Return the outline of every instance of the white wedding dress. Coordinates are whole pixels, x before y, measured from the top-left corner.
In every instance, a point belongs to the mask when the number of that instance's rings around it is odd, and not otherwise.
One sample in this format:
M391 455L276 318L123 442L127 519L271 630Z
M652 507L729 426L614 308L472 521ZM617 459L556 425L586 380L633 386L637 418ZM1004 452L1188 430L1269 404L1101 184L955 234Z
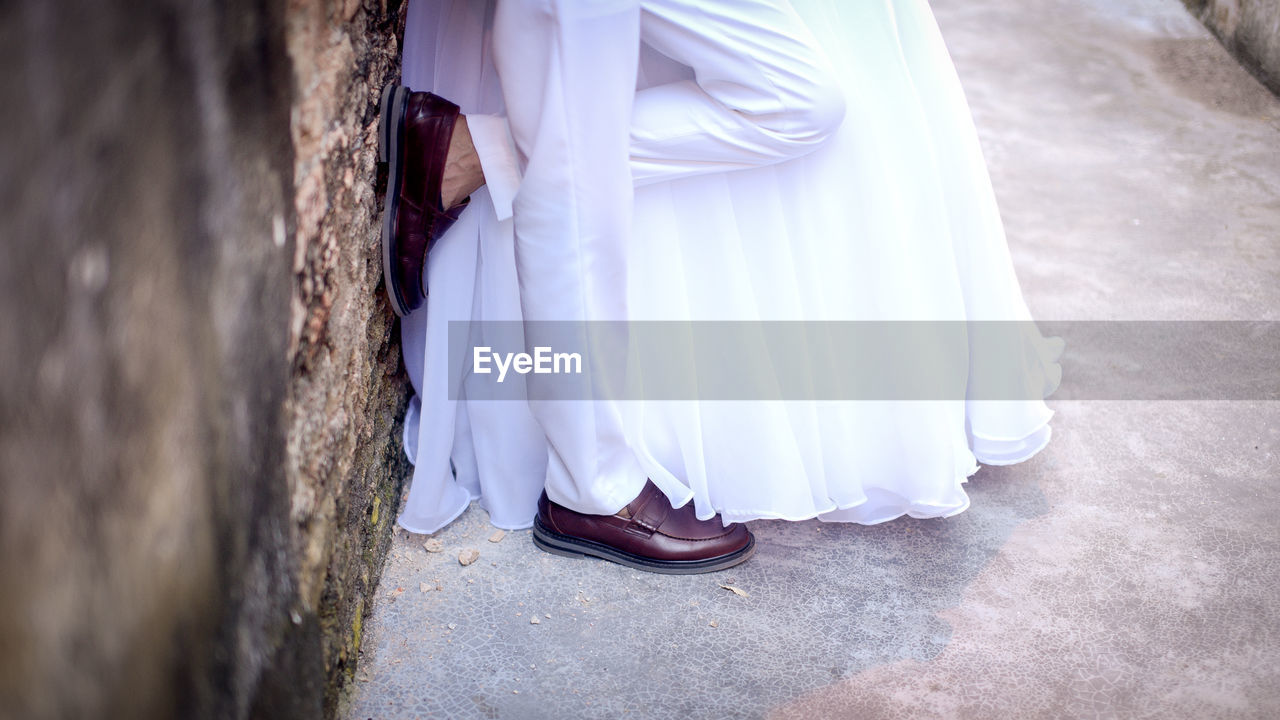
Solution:
M987 171L961 86L925 0L798 0L794 5L836 69L848 102L844 122L816 152L774 165L644 185L637 188L628 270L628 315L637 320L1031 320L1014 273ZM921 518L951 516L969 506L963 483L983 464L1011 464L1030 458L1049 442L1051 412L1041 400L1000 401L974 399L916 401L674 401L625 403L626 436L647 474L676 504L692 499L701 518L720 512L726 522L770 518L876 523L904 515ZM416 468L400 524L413 532L434 533L479 499L496 526L512 529L530 526L547 469L547 440L524 403L449 399L448 321L519 320L521 315L511 221L494 210L512 200L482 187L458 223L435 246L428 262L429 301L402 322L405 359L416 393L405 422L405 447ZM410 88L431 90L460 104L464 113L503 114L501 93L489 56L487 3L412 0L405 39L403 80ZM1043 379L1043 396L1057 387L1060 344L1028 331L1014 352L1025 376ZM639 88L692 78L689 69L650 49L641 48ZM985 362L976 350L967 359L973 368Z

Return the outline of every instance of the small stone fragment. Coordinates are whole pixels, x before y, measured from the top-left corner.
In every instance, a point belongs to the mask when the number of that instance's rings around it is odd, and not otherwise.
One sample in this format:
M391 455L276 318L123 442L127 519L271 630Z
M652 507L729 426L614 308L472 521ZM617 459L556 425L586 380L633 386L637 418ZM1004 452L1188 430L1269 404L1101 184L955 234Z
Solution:
M405 591L405 587L398 587L389 593L389 599L395 599Z
M447 626L448 629L453 630L457 627L456 623L448 623Z
M742 597L749 597L747 592L735 586L731 585L722 584L718 587L728 590L732 592L736 595Z
M712 620L709 622L709 626L713 628L717 628L718 626L718 621L716 620Z
M536 616L534 616L530 618L530 624L540 624L540 619Z
M423 593L429 592L430 588L426 582L420 582L420 591Z
M442 552L444 548L443 543L438 539L429 539L423 543L423 546L426 551L430 553L435 553Z
M467 549L459 552L458 559L459 563L463 566L467 566L475 562L479 558L480 554L478 550L472 549Z
M495 532L488 538L489 542L494 543L500 542L505 538L506 532L500 529Z

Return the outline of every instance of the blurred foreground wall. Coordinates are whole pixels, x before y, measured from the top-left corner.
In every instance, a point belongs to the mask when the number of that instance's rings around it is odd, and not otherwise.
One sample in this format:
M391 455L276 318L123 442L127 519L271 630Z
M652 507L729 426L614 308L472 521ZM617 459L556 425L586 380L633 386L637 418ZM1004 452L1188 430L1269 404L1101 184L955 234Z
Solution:
M1192 13L1206 25L1240 61L1275 93L1280 94L1280 0L1183 0Z
M396 72L403 7L395 0L14 0L0 8L0 427L0 718L312 718L332 713L338 687L353 672L363 616L380 572L404 470L398 425L407 392L392 315L379 295L374 128L378 90Z

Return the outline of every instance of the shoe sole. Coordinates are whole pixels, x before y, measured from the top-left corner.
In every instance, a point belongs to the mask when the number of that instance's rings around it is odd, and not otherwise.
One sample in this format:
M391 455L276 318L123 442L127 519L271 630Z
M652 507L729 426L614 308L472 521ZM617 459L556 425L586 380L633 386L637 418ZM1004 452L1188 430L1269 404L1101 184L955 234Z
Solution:
M395 291L393 268L393 231L403 179L403 170L401 160L401 147L404 141L403 132L403 119L409 89L399 84L389 84L383 91L380 102L379 137L379 159L388 163L388 175L381 240L384 274L384 284L389 304L398 317L404 317L409 314L409 310Z
M535 517L532 535L535 546L546 552L567 557L591 556L643 571L663 574L686 575L708 573L723 570L743 563L753 555L755 548L755 537L749 534L749 543L739 550L724 556L694 561L669 561L655 560L616 549L598 542L567 536L549 529Z

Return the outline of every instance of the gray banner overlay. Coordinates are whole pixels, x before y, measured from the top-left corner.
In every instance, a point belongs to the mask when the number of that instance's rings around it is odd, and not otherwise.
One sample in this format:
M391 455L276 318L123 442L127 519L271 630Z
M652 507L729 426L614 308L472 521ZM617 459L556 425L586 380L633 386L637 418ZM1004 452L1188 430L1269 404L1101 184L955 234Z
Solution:
M1030 322L898 321L850 322L699 322L449 322L449 398L475 400L1040 400L1051 394L1060 400L1280 400L1280 321L1050 321Z

